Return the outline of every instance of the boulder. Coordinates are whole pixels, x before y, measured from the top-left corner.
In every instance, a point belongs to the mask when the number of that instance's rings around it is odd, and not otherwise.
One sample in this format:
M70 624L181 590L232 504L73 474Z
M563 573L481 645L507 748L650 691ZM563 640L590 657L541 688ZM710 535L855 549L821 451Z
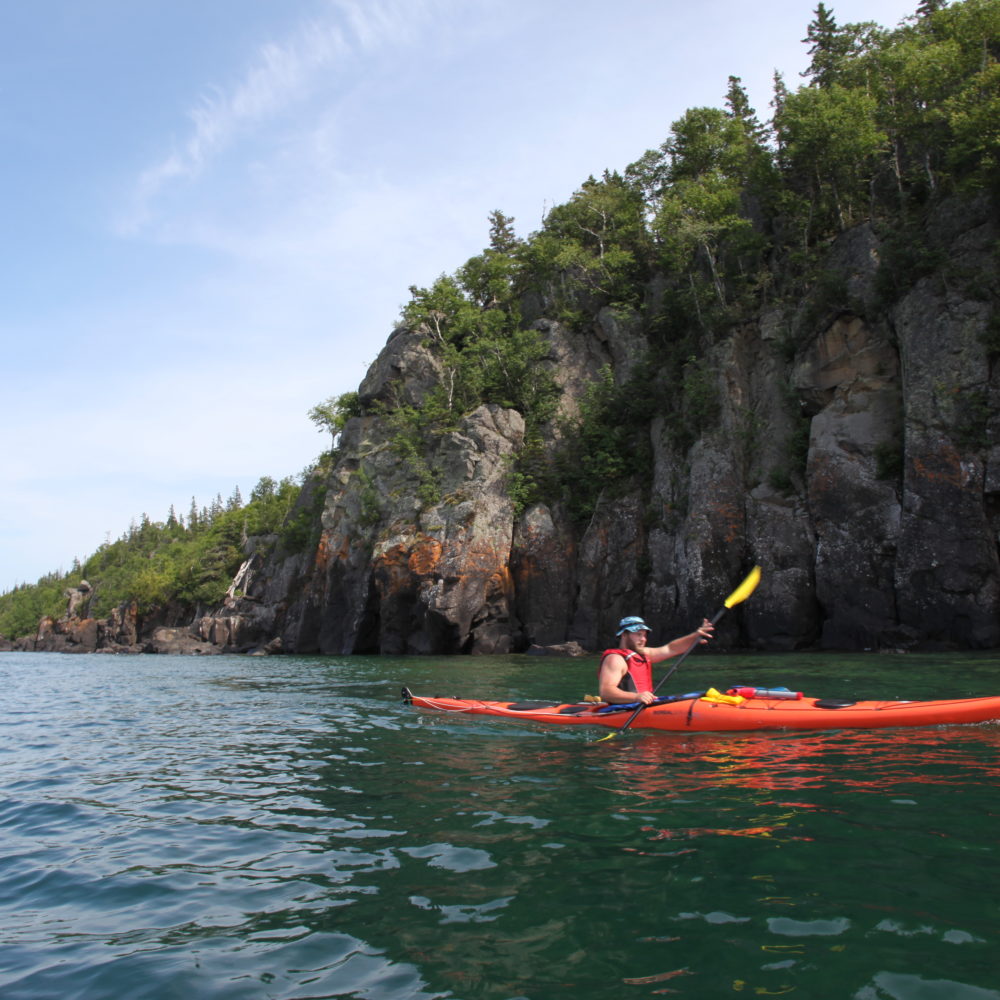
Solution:
M217 655L221 650L211 643L203 640L189 628L180 627L176 628L160 627L155 629L144 645L142 652L160 654L208 655Z
M532 644L525 651L525 655L539 656L580 657L588 655L587 651L577 642L568 642L559 644L543 645Z
M81 653L97 651L100 632L99 622L93 619L56 620L50 617L44 617L40 622L32 647L35 651Z

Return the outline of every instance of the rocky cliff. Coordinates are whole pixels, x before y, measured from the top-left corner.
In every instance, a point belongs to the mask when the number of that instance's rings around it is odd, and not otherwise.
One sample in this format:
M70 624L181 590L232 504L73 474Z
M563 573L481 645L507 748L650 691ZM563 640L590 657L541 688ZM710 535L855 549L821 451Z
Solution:
M521 239L503 212L491 212L488 247L428 288L410 287L411 301L359 389L309 411L337 443L302 488L265 482L237 521L240 507L139 527L124 540L113 588L107 582L112 546L83 566L101 600L79 593L62 620L45 619L36 636L16 641L33 648L444 653L603 647L621 614L643 614L661 639L695 624L759 561L765 574L753 599L725 618L719 645L769 649L982 648L1000 646L1000 375L998 83L1000 0L925 3L894 30L837 24L828 11L809 26L811 62L796 90L776 72L771 121L760 122L738 77L730 76L724 108L691 108L672 124L666 140L623 169L588 178L568 201L548 209L539 230ZM60 600L52 589L25 597L4 621L19 631ZM105 623L87 619L90 606L107 606L133 598Z
M724 622L722 643L767 649L832 648L990 647L1000 644L1000 387L988 345L994 306L968 277L995 274L996 223L986 203L943 203L927 223L926 239L941 251L939 267L886 297L881 242L867 223L843 234L830 245L826 271L837 275L836 291L813 289L798 301L776 304L717 336L705 355L720 403L717 420L683 451L660 416L648 428L652 461L635 471L633 486L603 495L587 525L573 524L560 503L537 503L519 511L510 498L509 469L524 439L520 413L494 405L480 406L418 459L401 456L389 417L365 416L348 421L327 490L320 544L309 560L258 561L245 596L223 611L243 646L279 639L285 651L488 654L575 642L589 650L605 645L619 616L638 612L655 622L660 637L688 628L716 605L754 561L764 566L763 582L751 602ZM550 346L549 365L562 391L561 409L573 413L585 387L607 365L621 383L643 350L640 316L605 308L574 329L545 314L533 321ZM395 330L359 390L366 411L401 402L418 407L442 373L434 345L424 330ZM437 476L433 497L425 490L428 468Z
M416 451L403 445L394 412L403 406L419 409L446 375L438 343L424 327L395 329L358 391L361 415L346 421L329 475L309 481L298 502L310 508L324 494L316 549L282 557L256 539L222 607L191 622L143 622L130 606L103 623L78 617L84 594L73 594L64 620L43 620L38 635L19 648L195 652L496 653L551 648L596 650L607 644L620 615L644 614L664 640L709 614L755 561L765 570L753 600L723 621L719 645L767 649L982 648L1000 645L1000 386L994 362L995 306L982 276L996 278L997 223L986 202L950 201L928 215L922 238L937 251L938 265L909 280L886 280L885 249L870 224L854 227L830 243L823 272L835 277L711 336L700 363L718 407L690 440L673 433L669 414L657 414L647 423L648 447L630 457L632 475L601 493L586 524L574 519L563 500L517 504L511 471L525 444L525 420L516 409L484 403ZM632 376L646 349L642 310L596 306L583 320L566 323L538 295L525 309L549 349L545 365L559 387L561 417L576 415L587 388L607 369L620 385ZM554 452L565 424L557 417L548 423L544 448ZM655 280L646 290L646 306L658 294Z

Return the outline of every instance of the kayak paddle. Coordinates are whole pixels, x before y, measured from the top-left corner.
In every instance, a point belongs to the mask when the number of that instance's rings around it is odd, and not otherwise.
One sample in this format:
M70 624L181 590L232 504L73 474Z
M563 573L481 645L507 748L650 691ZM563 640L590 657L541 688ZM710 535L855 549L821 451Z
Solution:
M745 601L755 590L761 577L761 566L754 567L744 580L740 584L726 599L723 605L711 620L712 625L717 624L727 610ZM675 664L661 679L651 692L655 695L664 682L674 674L687 656L701 642L697 641L682 654L678 658ZM597 740L597 742L611 739L625 732L640 713L647 706L640 704L622 727Z

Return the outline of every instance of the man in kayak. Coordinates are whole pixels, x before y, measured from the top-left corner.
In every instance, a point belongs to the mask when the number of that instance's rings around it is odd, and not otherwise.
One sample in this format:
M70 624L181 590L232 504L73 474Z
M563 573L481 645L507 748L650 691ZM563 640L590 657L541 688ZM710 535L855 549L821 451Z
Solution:
M618 634L621 647L608 649L603 653L599 669L599 695L604 702L620 704L639 701L646 705L656 700L653 694L652 665L661 661L684 653L697 643L705 643L710 639L714 630L714 624L706 618L699 629L688 635L675 639L662 647L647 647L650 629L641 617L629 616L620 620Z

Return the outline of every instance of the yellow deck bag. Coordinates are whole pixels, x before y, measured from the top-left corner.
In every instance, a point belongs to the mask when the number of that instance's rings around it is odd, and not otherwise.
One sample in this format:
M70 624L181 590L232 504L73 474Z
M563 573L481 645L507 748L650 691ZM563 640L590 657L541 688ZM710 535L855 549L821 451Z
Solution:
M700 700L704 700L713 703L736 705L742 704L746 699L740 695L729 695L723 694L715 688L710 688Z

